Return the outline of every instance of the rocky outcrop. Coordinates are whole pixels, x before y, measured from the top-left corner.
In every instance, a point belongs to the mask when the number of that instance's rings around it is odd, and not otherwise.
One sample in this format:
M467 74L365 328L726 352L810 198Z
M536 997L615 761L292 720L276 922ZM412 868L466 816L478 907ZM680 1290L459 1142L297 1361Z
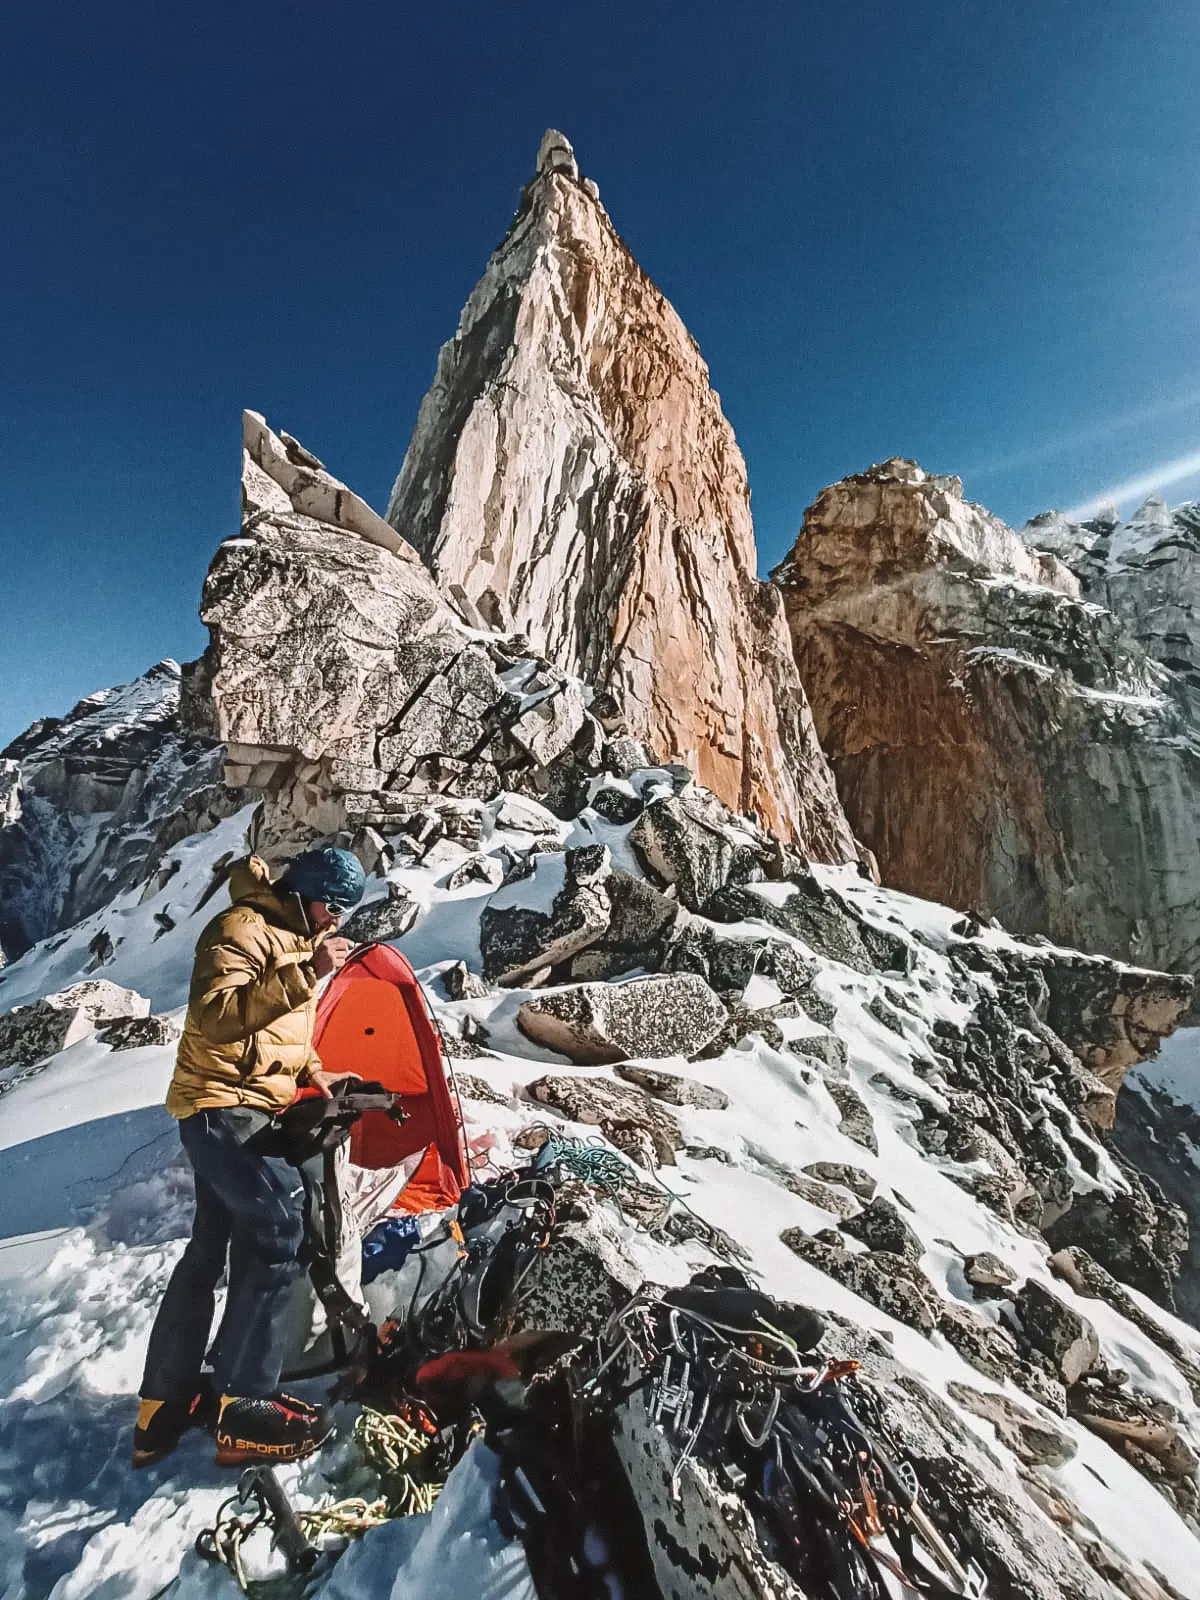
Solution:
M269 858L316 837L357 840L365 829L394 833L439 797L484 798L521 786L552 796L600 769L604 731L584 708L582 686L532 659L520 642L479 638L447 603L409 545L289 435L273 433L256 413L244 417L241 532L218 548L206 580L201 612L212 639L188 698L193 718L227 743L226 781L232 789L266 797L257 845Z
M1003 983L1022 1025L1072 1083L1071 1097L1094 1125L1107 1129L1113 1126L1117 1094L1130 1067L1157 1054L1163 1039L1172 1035L1193 999L1194 978L1131 967L1108 958L1055 947L1043 940L1032 946L996 941L990 947L968 928L964 947L966 965L994 973Z
M1112 1139L1129 1164L1149 1179L1187 1219L1178 1246L1182 1264L1174 1292L1178 1311L1194 1324L1200 1326L1200 1111L1187 1098L1180 1099L1157 1081L1153 1062L1143 1071L1134 1072L1118 1102ZM1099 1254L1109 1271L1140 1288L1142 1284L1123 1269L1124 1262L1104 1259L1104 1252L1094 1250L1086 1238L1081 1240L1093 1254Z
M696 345L669 304L639 268L560 135L548 135L517 215L464 309L454 338L443 349L389 506L388 520L421 551L450 596L492 626L522 630L547 657L594 686L616 689L630 731L661 758L682 761L735 811L751 813L822 860L854 859L854 849L791 656L777 593L759 583L744 463Z
M131 1032L137 1043L159 1042L156 1038L138 1037L161 1031L151 1024L166 1024L166 1018L149 1018L150 1002L144 996L100 978L82 981L61 992L49 994L33 1002L13 1008L0 1016L0 1091L10 1088L51 1056L103 1029L101 1037L115 1048L130 1047L121 1042Z
M997 915L1007 927L1173 971L1200 971L1200 740L1173 688L1172 672L1143 647L1142 633L1085 595L1080 581L1054 551L1033 549L997 519L964 501L958 479L930 476L910 462L891 461L825 489L808 511L796 546L772 577L784 595L797 659L849 818L889 884L975 912Z
M186 731L180 716L181 668L167 659L133 682L87 696L64 717L40 719L0 753L0 948L12 960L39 940L77 922L150 877L172 845L191 834L208 829L245 801L226 790L221 781L221 756L212 739Z

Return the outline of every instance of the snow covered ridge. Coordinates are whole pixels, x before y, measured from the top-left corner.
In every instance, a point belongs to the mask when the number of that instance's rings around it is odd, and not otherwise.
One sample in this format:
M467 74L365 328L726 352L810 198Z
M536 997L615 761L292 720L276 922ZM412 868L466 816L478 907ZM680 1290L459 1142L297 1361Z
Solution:
M876 888L846 869L809 873L674 769L598 776L577 815L562 820L530 797L503 793L491 802L434 799L386 842L361 917L403 904L417 916L398 944L417 966L464 1073L470 1139L496 1167L522 1160L547 1128L609 1140L686 1202L656 1236L592 1195L548 1262L545 1304L583 1320L644 1279L668 1284L731 1252L748 1259L769 1292L831 1310L833 1347L856 1353L899 1417L933 1497L975 1486L967 1501L988 1563L1024 1596L1195 1593L1194 1450L1200 1443L1200 1335L1115 1277L1170 1275L1155 1243L1171 1234L1172 1218L1106 1148L1101 1122L1112 1093L1046 1025L1052 1013L1102 1072L1127 1055L1138 1003L1161 1005L1161 978L964 923L954 912ZM0 1098L3 1214L22 1239L5 1244L1 1424L8 1569L34 1596L149 1596L181 1570L181 1595L216 1592L187 1552L224 1491L199 1438L151 1475L126 1476L118 1431L129 1426L146 1331L187 1222L186 1177L161 1099L172 1060L169 1046L123 1051L83 1038ZM0 990L5 1005L78 981L101 931L113 947L104 975L143 987L160 1013L183 1002L194 938L254 814L248 810L178 845L179 870L144 897L134 891L6 969ZM530 1011L579 992L577 977L623 1001L605 1020L618 1049L635 1029L637 1056L583 1070L539 1041ZM418 1562L416 1531L370 1536L328 1588L383 1599ZM690 1061L651 1045L655 1026L675 1041L677 1024L650 987L674 976L727 1018ZM485 1487L470 1479L420 1539L467 1544L501 1566L515 1559L487 1528ZM354 1453L347 1445L287 1474L301 1504L345 1491ZM549 968L500 984L515 940L552 958ZM581 1252L602 1265L601 1283L572 1271ZM1073 1237L1071 1219L1081 1202L1088 1232ZM69 1451L70 1469L36 1467Z

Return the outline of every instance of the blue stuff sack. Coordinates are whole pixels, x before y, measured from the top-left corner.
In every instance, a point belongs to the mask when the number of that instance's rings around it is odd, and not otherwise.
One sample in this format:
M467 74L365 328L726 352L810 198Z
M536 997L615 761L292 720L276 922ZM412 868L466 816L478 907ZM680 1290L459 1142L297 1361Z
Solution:
M362 1284L368 1285L385 1272L400 1270L420 1238L420 1227L415 1215L387 1217L372 1229L362 1241Z

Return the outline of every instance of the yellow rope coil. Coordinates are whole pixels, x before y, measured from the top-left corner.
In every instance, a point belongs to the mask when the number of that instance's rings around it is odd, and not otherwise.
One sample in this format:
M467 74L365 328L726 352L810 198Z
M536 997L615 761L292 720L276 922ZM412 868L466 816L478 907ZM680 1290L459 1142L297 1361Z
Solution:
M314 1541L326 1535L354 1538L393 1518L430 1512L442 1488L442 1482L430 1478L420 1462L431 1441L403 1417L364 1407L354 1423L353 1434L367 1460L383 1481L385 1495L373 1501L355 1497L297 1512L297 1519L306 1536Z

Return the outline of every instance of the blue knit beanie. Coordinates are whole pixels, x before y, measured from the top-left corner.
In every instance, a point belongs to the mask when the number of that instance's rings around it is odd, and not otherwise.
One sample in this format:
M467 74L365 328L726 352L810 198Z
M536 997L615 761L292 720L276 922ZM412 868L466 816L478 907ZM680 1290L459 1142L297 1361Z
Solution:
M304 852L292 859L282 873L279 882L284 889L297 895L305 902L323 903L331 910L342 912L348 911L358 904L364 892L366 879L364 871L356 856L348 850L327 846Z

